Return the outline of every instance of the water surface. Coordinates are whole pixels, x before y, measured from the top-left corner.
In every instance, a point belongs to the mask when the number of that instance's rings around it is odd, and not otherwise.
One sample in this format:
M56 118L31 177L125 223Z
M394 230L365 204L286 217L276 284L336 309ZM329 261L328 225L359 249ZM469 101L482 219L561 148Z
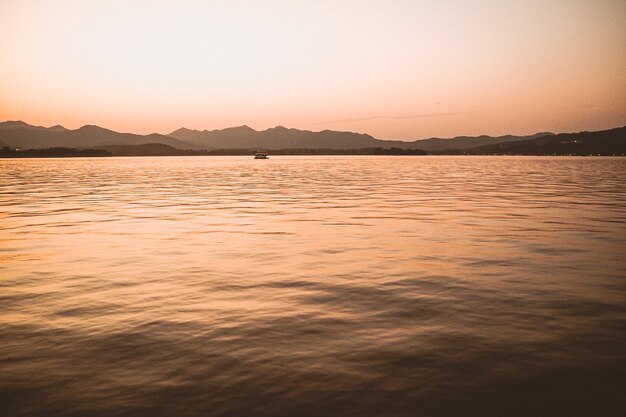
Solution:
M245 157L168 157L0 160L0 414L4 416L300 416L621 415L626 406L626 158L443 157L272 157L266 161Z

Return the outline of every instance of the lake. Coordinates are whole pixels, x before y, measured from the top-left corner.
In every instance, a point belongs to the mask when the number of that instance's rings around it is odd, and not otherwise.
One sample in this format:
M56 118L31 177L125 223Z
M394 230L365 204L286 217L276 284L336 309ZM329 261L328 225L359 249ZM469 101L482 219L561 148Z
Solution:
M163 157L0 160L0 416L523 416L622 415L626 405L626 158L508 157L271 157L267 161L246 157Z

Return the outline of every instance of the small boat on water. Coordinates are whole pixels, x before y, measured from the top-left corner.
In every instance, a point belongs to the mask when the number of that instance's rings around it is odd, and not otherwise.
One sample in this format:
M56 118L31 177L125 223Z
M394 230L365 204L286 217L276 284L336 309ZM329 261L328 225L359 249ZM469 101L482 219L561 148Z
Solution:
M266 151L257 151L254 156L254 159L268 159L268 155Z

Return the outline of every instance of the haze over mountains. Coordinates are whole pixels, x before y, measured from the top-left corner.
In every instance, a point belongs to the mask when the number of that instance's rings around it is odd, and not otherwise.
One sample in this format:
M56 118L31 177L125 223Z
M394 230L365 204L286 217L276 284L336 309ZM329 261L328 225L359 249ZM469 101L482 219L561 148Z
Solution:
M515 136L509 135L497 137L485 136L472 137L462 136L449 139L433 138L413 141L385 140L377 139L367 134L326 130L317 132L287 128L280 126L261 131L244 126L208 131L201 131L182 128L167 135L158 134L142 135L117 132L97 126L87 125L75 130L67 129L59 125L49 127L33 126L21 121L9 121L0 123L0 144L21 149L31 148L35 149L55 147L84 148L117 145L131 146L149 143L156 143L168 145L178 149L253 149L257 148L274 149L348 149L381 148L418 149L429 151L442 151L456 149L468 149L474 147L524 140L551 135L553 133L539 133L529 136Z

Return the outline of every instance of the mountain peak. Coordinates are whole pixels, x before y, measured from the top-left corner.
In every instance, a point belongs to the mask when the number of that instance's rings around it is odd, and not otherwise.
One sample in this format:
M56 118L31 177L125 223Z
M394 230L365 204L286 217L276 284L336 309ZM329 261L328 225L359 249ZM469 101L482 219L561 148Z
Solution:
M256 130L246 125L242 125L240 126L223 129L224 130L228 130L232 132L256 132Z
M13 130L18 129L41 130L46 130L56 132L66 131L67 129L60 125L56 125L48 128L40 126L31 125L25 122L20 120L10 121L0 122L0 130Z
M28 128L32 128L35 126L32 126L20 120L16 120L18 121L9 121L1 122L0 125L0 129L11 129Z
M88 135L100 137L114 135L120 135L120 133L95 125L85 125L74 131L79 133Z
M77 130L82 131L109 131L109 129L106 129L96 125L84 125Z
M168 134L168 136L171 136L176 134L185 133L189 133L198 132L197 130L189 129L185 127L182 127Z

